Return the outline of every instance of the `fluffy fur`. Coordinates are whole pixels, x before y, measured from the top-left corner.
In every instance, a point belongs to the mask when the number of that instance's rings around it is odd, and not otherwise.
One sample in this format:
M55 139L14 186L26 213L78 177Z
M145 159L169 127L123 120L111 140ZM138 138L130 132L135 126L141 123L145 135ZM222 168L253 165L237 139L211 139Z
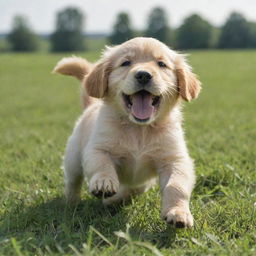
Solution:
M77 77L82 83L84 89L83 98L85 109L75 126L73 132L68 141L64 160L65 194L70 203L79 200L81 187L85 177L88 182L90 192L103 199L103 203L108 204L114 203L129 199L133 195L139 194L147 190L159 178L162 206L161 215L168 223L172 223L177 227L193 227L193 219L189 207L189 202L195 179L193 162L189 155L184 138L181 122L181 99L189 101L197 97L200 90L200 83L182 55L170 49L158 40L150 38L135 38L120 45L107 49L99 62L93 66L81 58L73 58L65 59L58 63L55 72ZM135 104L134 95L143 91L159 103L152 104L154 110L145 121L137 118L137 112L132 111L128 98ZM144 84L139 84L135 77L140 70L151 74L151 82Z

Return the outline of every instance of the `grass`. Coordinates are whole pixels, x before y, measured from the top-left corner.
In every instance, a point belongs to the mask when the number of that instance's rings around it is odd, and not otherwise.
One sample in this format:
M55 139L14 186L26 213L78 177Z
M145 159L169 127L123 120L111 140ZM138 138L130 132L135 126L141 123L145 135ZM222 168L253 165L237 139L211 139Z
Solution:
M190 205L195 219L195 227L190 230L177 230L166 225L160 218L160 199L158 187L133 200L132 204L116 208L105 208L99 201L88 194L84 187L82 194L83 201L75 208L69 208L62 202L63 178L61 166L64 147L75 121L81 112L79 97L79 83L71 78L50 74L53 66L63 55L31 54L0 54L0 117L0 146L0 255L160 255L256 255L256 125L255 111L256 107L255 67L256 63L256 51L197 51L190 56L191 63L203 82L203 89L199 99L191 103L186 103L184 110L186 135L189 149L197 167L197 182ZM95 61L99 54L95 52L81 55Z

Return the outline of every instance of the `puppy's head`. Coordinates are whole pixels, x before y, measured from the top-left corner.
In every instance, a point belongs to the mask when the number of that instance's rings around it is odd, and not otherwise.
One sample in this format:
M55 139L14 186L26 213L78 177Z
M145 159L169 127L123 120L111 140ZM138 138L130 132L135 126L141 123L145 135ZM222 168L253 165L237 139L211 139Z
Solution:
M133 122L140 124L149 124L161 117L167 116L170 110L177 102L179 98L189 101L197 97L200 90L200 83L192 72L183 55L178 54L156 39L150 38L135 38L112 48L108 48L100 61L95 67L92 72L88 74L84 81L87 92L90 96L98 98L104 98L106 102L115 106L117 111L127 116Z

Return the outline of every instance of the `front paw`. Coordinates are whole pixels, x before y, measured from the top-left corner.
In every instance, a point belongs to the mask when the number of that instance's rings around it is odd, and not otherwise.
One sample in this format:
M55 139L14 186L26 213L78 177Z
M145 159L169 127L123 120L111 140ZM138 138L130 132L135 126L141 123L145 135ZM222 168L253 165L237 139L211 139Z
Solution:
M103 173L96 173L91 179L89 183L89 191L95 196L99 198L105 198L110 197L117 193L117 192L119 188L119 182L117 177L113 177L112 175Z
M182 207L174 207L172 208L171 208L167 211L166 211L161 214L163 219L167 221L167 223L174 225L177 228L186 228L184 227L191 228L193 225L193 217L189 209Z

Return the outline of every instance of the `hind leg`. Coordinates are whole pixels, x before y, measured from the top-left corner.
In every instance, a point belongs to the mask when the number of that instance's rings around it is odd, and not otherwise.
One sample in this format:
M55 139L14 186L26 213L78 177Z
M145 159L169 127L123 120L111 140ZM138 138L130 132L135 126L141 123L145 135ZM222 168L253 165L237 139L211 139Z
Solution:
M75 203L79 201L80 197L80 193L82 185L84 179L83 170L81 165L80 152L78 148L79 143L78 145L77 138L73 135L72 135L69 140L67 146L64 161L64 173L65 191L65 195L68 203Z

